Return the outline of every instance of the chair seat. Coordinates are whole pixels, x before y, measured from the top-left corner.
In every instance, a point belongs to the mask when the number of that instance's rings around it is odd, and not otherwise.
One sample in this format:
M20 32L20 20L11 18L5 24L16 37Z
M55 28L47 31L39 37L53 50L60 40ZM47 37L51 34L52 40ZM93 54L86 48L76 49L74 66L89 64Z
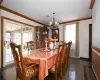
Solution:
M29 76L34 74L35 76L35 72L34 68L29 69L25 70L25 73L28 78Z
M32 68L25 70L26 77L28 77L32 75L35 75L38 71L38 67L34 67L36 68Z

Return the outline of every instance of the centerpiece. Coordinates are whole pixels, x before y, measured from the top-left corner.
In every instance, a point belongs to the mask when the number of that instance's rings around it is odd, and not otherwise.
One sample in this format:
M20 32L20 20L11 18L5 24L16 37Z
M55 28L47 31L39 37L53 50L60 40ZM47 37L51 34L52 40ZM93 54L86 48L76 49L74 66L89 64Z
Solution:
M54 49L54 47L56 44L56 39L48 39L47 37L47 44L48 44L50 49Z
M45 49L41 50L44 51L50 51L52 48L53 50L56 43L56 39L51 39L45 38Z

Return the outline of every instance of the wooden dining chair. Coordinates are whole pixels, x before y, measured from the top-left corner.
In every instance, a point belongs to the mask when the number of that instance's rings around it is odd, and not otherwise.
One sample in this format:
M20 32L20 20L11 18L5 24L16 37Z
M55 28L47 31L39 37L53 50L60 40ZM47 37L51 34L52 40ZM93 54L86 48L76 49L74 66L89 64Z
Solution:
M66 52L68 48L64 42L62 45L61 55L60 53L61 58L60 63L60 70L61 78L63 78L64 67L65 63L65 58Z
M67 44L66 42L66 47L67 47L65 56L65 60L66 68L68 68L69 63L70 53L72 42L68 42Z
M57 79L57 75L60 70L60 60L59 62L60 57L61 47L60 44L58 47L56 60L56 64L53 65L49 70L49 72L53 73L54 75L55 73L55 80L59 80Z
M57 74L60 73L62 79L63 67L64 57L66 49L65 45L63 44L64 45L59 45L58 48L58 55L56 60L56 64L49 70L51 73L55 73L55 80L57 80Z
M15 43L11 42L10 45L13 56L16 70L16 80L20 80L18 79L23 80L27 80L31 78L37 74L38 70L36 66L36 64L31 64L24 61L22 54L22 50L20 45L16 45Z
M28 43L27 41L28 52L30 50L34 50L36 47L36 43L33 41L29 41Z

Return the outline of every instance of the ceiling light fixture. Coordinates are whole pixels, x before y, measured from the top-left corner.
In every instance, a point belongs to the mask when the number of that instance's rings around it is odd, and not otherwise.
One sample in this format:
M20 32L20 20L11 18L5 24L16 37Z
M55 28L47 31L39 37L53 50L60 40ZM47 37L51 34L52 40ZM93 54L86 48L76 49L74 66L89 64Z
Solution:
M59 23L55 21L55 13L53 13L53 22L49 22L49 28L52 29L58 28L59 24Z

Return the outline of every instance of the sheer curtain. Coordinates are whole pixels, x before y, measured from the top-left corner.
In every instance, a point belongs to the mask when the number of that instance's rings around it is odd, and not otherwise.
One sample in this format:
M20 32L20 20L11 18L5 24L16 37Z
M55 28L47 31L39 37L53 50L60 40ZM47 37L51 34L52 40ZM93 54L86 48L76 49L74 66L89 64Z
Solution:
M76 57L76 52L75 54L76 50L76 24L69 24L65 26L65 41L66 43L70 41L72 41L71 52L70 53L70 57Z

